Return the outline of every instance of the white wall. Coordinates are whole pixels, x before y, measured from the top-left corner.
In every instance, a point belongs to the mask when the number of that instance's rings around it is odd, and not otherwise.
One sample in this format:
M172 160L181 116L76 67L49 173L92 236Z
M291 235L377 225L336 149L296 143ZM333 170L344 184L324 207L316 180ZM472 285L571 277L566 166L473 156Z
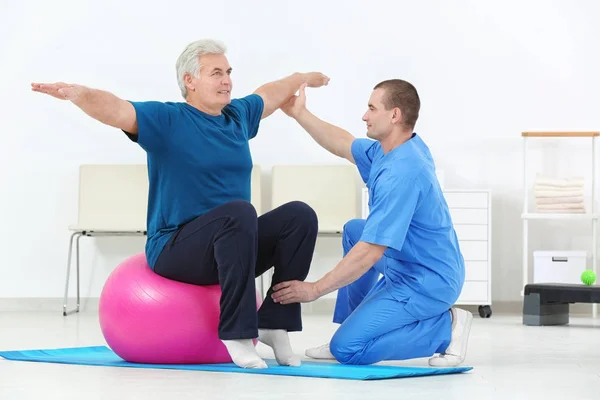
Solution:
M416 2L407 0L330 2L311 0L301 2L255 1L204 2L177 0L159 4L140 1L56 1L28 0L3 3L0 20L2 130L0 134L0 163L2 190L0 201L0 297L61 297L69 233L65 227L76 220L77 167L82 163L144 163L146 155L117 131L92 120L72 105L29 91L30 81L67 81L105 89L129 100L180 100L175 78L174 62L186 43L207 36L226 41L234 71L234 96L243 96L264 83L297 71L321 70L332 77L329 87L309 91L309 106L317 115L364 137L362 117L372 86L383 79L398 77L414 82L422 98L422 110L417 129L430 146L445 177L446 188L489 188L493 190L493 301L519 300L521 278L521 132L525 130L600 130L598 98L600 91L600 58L597 45L600 29L596 22L600 7L596 1L571 1L525 0L494 3L473 0ZM318 147L295 123L279 113L266 120L252 147L255 162L267 170L274 164L330 164L342 162ZM107 275L121 259L144 248L141 239L83 241L83 296L97 297ZM587 174L589 144L554 141L557 152L533 152L532 165L552 174ZM531 231L531 247L562 248L589 246L590 238L586 223L575 223L568 229L557 223L536 222ZM335 264L340 252L336 243L320 243L311 277L317 277Z

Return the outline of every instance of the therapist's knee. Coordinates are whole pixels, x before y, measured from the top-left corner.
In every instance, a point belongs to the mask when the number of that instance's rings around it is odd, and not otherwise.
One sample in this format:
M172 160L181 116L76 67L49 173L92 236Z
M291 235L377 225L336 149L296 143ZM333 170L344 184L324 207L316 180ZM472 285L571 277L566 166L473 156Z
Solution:
M343 334L335 333L330 342L330 351L337 361L343 364L356 364L356 355L358 350L355 346L351 346L350 341Z

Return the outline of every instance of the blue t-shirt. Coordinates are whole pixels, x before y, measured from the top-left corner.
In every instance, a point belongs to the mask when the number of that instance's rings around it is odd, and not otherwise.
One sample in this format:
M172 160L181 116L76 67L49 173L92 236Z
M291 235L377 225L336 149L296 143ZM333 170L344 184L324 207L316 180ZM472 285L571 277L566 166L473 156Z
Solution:
M368 188L370 211L360 240L371 243L386 246L384 274L386 278L398 292L400 297L412 297L417 292L443 302L454 302L461 292L464 281L464 263L447 204L437 178L433 158L427 146L416 133L410 140L385 155L379 142L367 139L356 139L352 145L352 153L361 176Z
M257 135L264 105L260 95L253 94L243 98L233 100L224 108L219 116L209 115L184 102L131 102L137 114L138 135L127 135L146 151L149 177L149 192L147 222L148 237L146 245L147 261L152 268L169 238L180 226L225 203L235 200L250 201L250 191L251 173L253 165L248 142Z

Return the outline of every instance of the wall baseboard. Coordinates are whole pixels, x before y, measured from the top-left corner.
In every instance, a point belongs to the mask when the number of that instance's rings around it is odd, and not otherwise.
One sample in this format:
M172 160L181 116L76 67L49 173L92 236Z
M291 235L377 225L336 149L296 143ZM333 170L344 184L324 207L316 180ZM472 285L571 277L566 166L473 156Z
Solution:
M62 315L63 307L63 297L58 298L55 297L51 298L0 298L0 312L11 312L15 311L32 312L50 312L54 311ZM99 298L81 298L80 311L83 312L97 312L99 307ZM68 300L67 310L71 310L76 308L76 297Z
M62 298L0 298L0 312L55 312L59 315L62 315ZM335 299L331 298L324 298L312 303L302 304L302 309L304 314L309 314L332 315L335 304ZM491 304L493 315L521 315L522 311L522 301L500 301ZM588 317L592 315L592 304L570 304L570 315ZM83 313L96 313L99 308L99 298L82 298L80 310ZM459 305L458 307L469 311L478 317L478 306ZM69 299L68 306L68 310L74 309L76 305L76 298Z
M491 304L493 319L493 315L522 315L522 301L498 301ZM335 303L335 299L321 299L315 302L307 304L303 304L303 311L307 313L322 314L332 314ZM579 316L588 317L592 316L593 307L592 304L570 304L569 310L570 316ZM479 318L478 305L458 305L457 307L471 312Z

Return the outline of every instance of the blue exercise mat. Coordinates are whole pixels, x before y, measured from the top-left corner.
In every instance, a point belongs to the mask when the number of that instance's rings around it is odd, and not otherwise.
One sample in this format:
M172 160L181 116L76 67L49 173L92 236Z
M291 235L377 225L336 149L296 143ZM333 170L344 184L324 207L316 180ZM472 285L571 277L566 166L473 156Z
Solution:
M303 361L301 367L280 366L273 360L266 360L268 369L245 369L237 367L234 363L201 365L195 364L186 365L154 364L142 364L130 363L123 360L107 347L103 346L88 347L0 352L0 356L8 360L98 366L163 369L190 370L218 372L249 373L254 374L325 378L360 380L373 380L461 373L471 370L473 367L439 368L392 366L372 365L366 366L344 365L336 363Z

